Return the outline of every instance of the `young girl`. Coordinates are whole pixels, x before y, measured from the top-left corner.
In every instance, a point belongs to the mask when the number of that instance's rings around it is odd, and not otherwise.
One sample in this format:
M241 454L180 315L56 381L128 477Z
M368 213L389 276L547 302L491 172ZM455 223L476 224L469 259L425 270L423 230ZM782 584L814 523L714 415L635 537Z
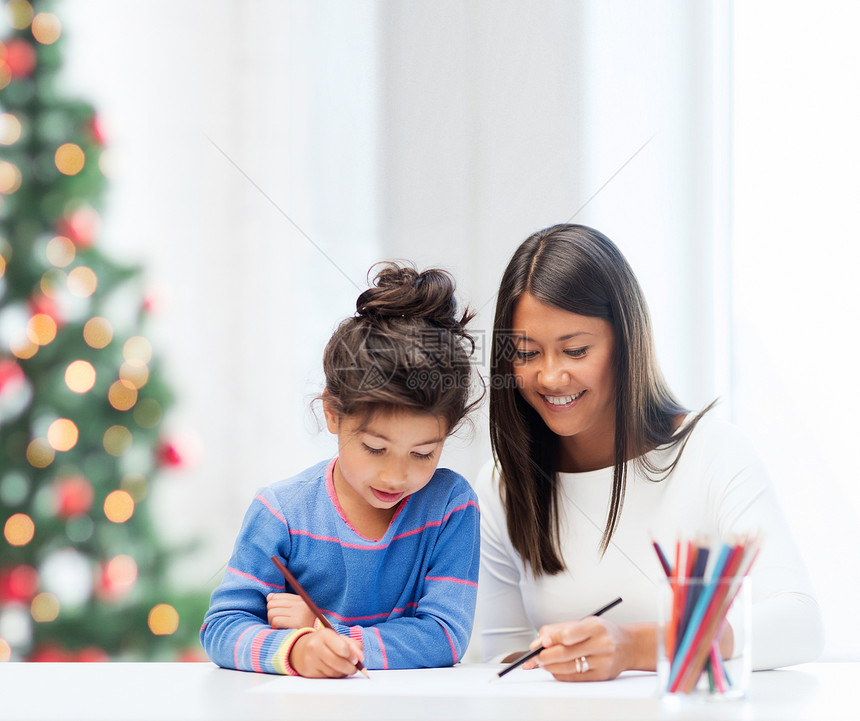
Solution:
M468 644L474 616L479 560L479 508L469 483L451 470L436 468L444 442L475 403L470 404L472 340L464 328L472 314L457 315L453 281L446 272L434 269L421 272L391 263L383 265L372 286L358 297L355 316L342 322L324 350L325 390L321 396L327 428L338 437L338 455L259 491L246 515L221 585L213 592L200 639L210 658L220 666L242 670L316 677L341 677L354 673L359 660L369 669L447 666L457 663ZM333 625L334 630L322 628L300 598L293 594L270 557L278 555Z

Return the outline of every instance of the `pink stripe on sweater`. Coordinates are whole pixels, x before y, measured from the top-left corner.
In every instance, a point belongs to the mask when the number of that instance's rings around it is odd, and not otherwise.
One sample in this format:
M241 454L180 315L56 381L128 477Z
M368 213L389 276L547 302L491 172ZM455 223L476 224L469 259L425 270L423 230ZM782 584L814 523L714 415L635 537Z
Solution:
M458 658L454 644L446 628L443 625L442 628L448 640L451 650L454 664L458 663Z
M274 584L266 582L252 575L238 570L232 567L228 566L227 571L239 576L243 577L258 583L262 585L277 589L285 588L283 584Z
M305 536L317 540L336 543L342 547L363 550L384 550L394 541L413 535L421 533L429 528L441 526L454 513L470 506L478 508L477 502L470 501L453 509L439 521L431 521L418 528L410 530L392 537L391 541L383 544L377 543L373 545L347 543L335 537L318 535L302 529L290 529L290 534ZM336 496L333 496L333 500L342 519L357 535L361 535L348 522L337 503ZM334 492L332 486L330 493Z
M452 577L437 577L425 576L425 581L440 581L457 583L472 586L477 588L477 583L469 580Z
M240 645L246 633L256 626L248 626L240 635L234 647L234 666L236 669L240 669L238 658L238 653Z
M474 507L480 511L478 504L473 500L471 500L466 503L454 508L447 514L442 518L443 522L447 520L454 513L465 509L468 507Z
M286 521L282 515L272 507L270 503L261 495L256 495L255 499L260 501L264 505L266 506L268 510L286 526L289 527Z
M475 501L471 500L466 503L452 509L445 515L441 521L431 521L418 528L408 531L391 538L395 540L422 532L428 528L440 526L445 522L456 512L464 510L470 506L479 509L478 505Z
M260 653L264 642L268 635L274 632L272 629L264 629L254 637L251 646L251 660L253 669L257 672L263 673L263 670L260 661Z
M384 644L382 640L381 635L377 627L372 627L372 630L375 632L378 639L383 659L383 670L387 670L388 666L387 655Z
M350 623L363 620L369 620L388 617L394 613L402 613L406 608L419 606L417 602L412 602L401 608L393 608L390 612L386 612L370 615L354 617L345 617L324 608L323 611L326 615L331 616L345 623Z
M338 544L344 548L351 548L363 550L382 550L388 547L391 543L369 545L365 544L357 544L344 542L337 538L315 534L305 530L295 529L290 529L290 535L295 535L306 536L315 540L319 540Z

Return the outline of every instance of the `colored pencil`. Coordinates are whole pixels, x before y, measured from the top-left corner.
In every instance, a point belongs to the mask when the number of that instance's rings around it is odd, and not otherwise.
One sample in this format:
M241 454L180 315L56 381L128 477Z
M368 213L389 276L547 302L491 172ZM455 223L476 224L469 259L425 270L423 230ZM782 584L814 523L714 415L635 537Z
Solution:
M676 580L676 576L675 572L662 548L656 540L652 537L651 542L656 552L661 566L670 584L673 594L680 594L680 590L679 585ZM677 604L673 600L672 618L669 620L665 634L666 655L671 659L673 656L673 649L674 641L679 624L675 617ZM701 561L702 576L706 567L709 549L702 544L699 549L699 554L705 554ZM676 561L680 553L680 542L677 544ZM715 647L717 651L717 658L719 658L718 652L718 648Z
M688 654L686 671L676 681L676 688L685 693L691 693L708 658L707 650L716 640L717 635L725 620L727 614L741 587L741 579L747 575L758 553L758 543L738 543L735 549L736 557L731 559L732 563L719 580L720 585L719 592L713 600L706 616L702 621L695 641ZM729 579L734 579L730 586Z
M495 681L511 671L517 668L544 650L544 646L539 646L516 659L489 680ZM585 618L593 616L600 616L622 602L622 598L618 597Z
M298 594L314 614L324 627L334 630L331 624L309 595L283 563L277 556L272 556L271 559L284 576L286 580ZM363 664L358 660L354 666L366 677L370 678Z
M722 575L733 549L727 544L723 544L716 562L713 573L714 579L704 587L699 597L688 626L678 646L672 662L670 678L670 691L676 691L681 677L685 674L690 662L690 654L695 652L696 642L700 640L701 624L709 609L712 600L719 584L719 580Z
M652 537L651 542L657 554L660 563L667 577L671 577L672 573L670 562L658 542Z
M697 602L702 589L702 585L706 566L709 555L709 549L702 541L694 545L693 554L692 569L686 581L687 586L684 607L684 611L680 626L679 635L683 637L689 624L691 614Z
M678 570L680 567L680 562L681 544L679 539L676 543L675 554L675 565L671 569L669 576L673 598L671 614L666 633L666 643L667 655L670 659L673 657L676 640L677 630L677 612L679 605L679 585L677 582Z
M669 692L689 693L695 688L698 678L707 670L710 691L726 692L731 685L719 650L718 636L727 614L756 558L760 547L760 539L744 537L731 543L723 543L707 582L704 577L710 550L703 542L692 547L679 541L676 548L676 566L672 568L657 542L652 539L652 543L672 587L673 603L671 618L666 634L666 644L670 665ZM698 590L684 592L681 586L694 583Z

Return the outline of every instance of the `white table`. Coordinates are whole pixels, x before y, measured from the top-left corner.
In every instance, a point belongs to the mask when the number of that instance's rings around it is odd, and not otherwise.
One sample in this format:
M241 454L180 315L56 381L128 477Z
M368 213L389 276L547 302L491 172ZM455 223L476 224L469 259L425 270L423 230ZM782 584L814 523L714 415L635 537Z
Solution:
M225 670L208 663L112 663L80 664L0 663L0 720L8 721L231 721L238 718L253 721L416 721L580 719L596 720L697 719L727 719L783 721L828 721L860 718L855 702L860 678L860 663L819 663L753 674L750 698L745 701L727 701L672 709L656 697L656 675L628 673L613 681L600 683L559 683L542 670L514 672L491 684L488 680L501 666L469 664L447 669L371 672L371 680L358 676L347 679L321 680L282 677Z

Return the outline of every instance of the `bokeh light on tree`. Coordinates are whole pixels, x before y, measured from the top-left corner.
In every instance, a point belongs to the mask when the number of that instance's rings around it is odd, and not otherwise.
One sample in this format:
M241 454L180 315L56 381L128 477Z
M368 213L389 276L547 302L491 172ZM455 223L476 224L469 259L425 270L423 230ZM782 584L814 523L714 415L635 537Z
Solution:
M192 656L198 648L197 633L207 602L205 593L173 589L167 578L170 564L181 552L160 539L148 500L159 469L183 462L174 440L163 436L161 423L173 399L146 331L148 309L142 269L113 260L101 247L101 211L106 179L101 166L107 147L99 118L91 104L64 96L60 74L63 26L55 4L44 0L4 1L0 29L0 529L0 660L44 660L171 659Z

